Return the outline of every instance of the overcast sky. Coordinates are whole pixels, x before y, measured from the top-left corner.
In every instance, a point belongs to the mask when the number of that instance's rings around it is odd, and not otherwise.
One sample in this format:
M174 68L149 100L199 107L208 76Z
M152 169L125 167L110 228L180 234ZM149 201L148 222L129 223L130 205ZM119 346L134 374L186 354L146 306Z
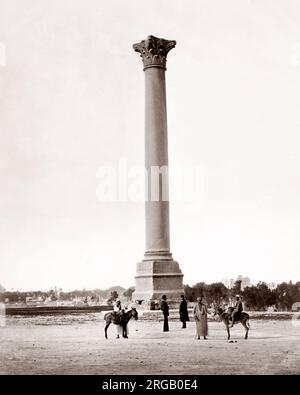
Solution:
M8 289L46 289L56 285L65 289L105 287L119 284L126 287L134 284L135 264L144 257L144 208L141 202L101 202L97 200L97 169L102 166L117 166L122 157L133 165L142 165L144 157L144 79L141 60L131 46L150 35L177 40L177 46L169 53L167 79L169 148L170 166L200 166L203 178L203 195L197 201L171 203L171 249L184 274L184 283L210 282L247 274L253 282L300 280L300 133L300 3L296 0L184 0L160 1L130 0L0 0L0 283Z

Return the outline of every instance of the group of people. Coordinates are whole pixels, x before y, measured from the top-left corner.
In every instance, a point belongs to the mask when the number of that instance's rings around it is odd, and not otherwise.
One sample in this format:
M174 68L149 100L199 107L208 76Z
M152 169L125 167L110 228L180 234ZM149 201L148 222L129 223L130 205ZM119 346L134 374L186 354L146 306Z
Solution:
M207 307L203 300L203 297L198 297L197 302L194 307L193 312L194 317L196 325L197 338L200 339L201 335L206 341L208 334L208 323L207 318L208 312ZM180 320L182 323L182 328L186 328L186 322L189 321L189 316L188 311L187 302L184 295L181 295L181 300L179 308L179 312ZM236 302L232 312L231 319L231 327L233 327L234 323L239 320L243 307L240 296L236 294ZM161 308L164 318L163 331L165 332L169 331L168 316L169 318L169 308L166 295L162 295Z
M208 319L207 321L208 312L207 307L203 300L203 297L198 297L197 302L194 307L193 312L194 317L196 325L196 331L198 340L202 336L206 341L208 334ZM179 312L180 320L182 323L182 328L186 328L186 322L190 321L189 317L188 310L187 302L184 295L181 295L181 300L179 308ZM163 329L164 333L169 331L169 324L168 320L169 314L169 306L167 302L167 296L163 294L160 306L164 317ZM236 302L231 315L231 327L233 327L234 323L239 320L243 309L243 307L240 296L236 294ZM123 314L125 313L121 306L121 302L118 298L115 302L113 309L114 311L114 320L116 324L120 324L122 320ZM117 332L117 337L118 339L121 333ZM120 331L120 327L118 330Z
M195 320L198 339L202 336L206 339L208 334L207 313L207 308L203 301L202 297L197 298L197 303L194 307L193 313ZM180 321L182 322L182 328L186 328L186 322L190 320L188 312L187 302L184 295L181 295L181 300L179 310ZM163 331L165 332L169 331L168 316L169 318L169 308L166 295L162 295L161 308L164 318Z

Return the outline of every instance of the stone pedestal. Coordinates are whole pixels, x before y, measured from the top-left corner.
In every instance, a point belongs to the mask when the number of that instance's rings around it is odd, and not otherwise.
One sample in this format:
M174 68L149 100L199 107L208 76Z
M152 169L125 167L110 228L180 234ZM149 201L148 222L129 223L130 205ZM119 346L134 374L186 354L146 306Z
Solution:
M183 292L182 280L183 276L177 262L173 260L170 250L168 176L168 144L165 76L167 53L176 46L176 42L157 38L149 35L146 40L133 46L134 50L140 53L143 61L145 76L145 167L147 171L148 179L146 190L145 215L146 219L146 251L142 262L137 263L135 282L135 291L133 295L133 300L138 300L148 304L152 301L159 301L164 293L167 297L169 304L176 303Z
M164 294L167 296L168 303L178 303L180 296L183 292L182 279L183 275L180 270L178 262L171 259L169 260L144 260L141 262L137 263L135 281L136 287L133 296L133 300L138 300L148 304L152 301L158 302Z

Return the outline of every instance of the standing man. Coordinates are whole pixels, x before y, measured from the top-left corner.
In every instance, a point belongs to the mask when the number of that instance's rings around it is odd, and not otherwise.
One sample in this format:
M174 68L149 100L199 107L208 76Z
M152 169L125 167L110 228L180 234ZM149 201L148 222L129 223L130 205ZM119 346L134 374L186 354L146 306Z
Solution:
M200 339L200 336L203 336L205 341L207 338L208 332L207 313L207 309L206 305L202 302L202 297L198 297L197 299L197 303L194 308L194 316L196 324L196 329L198 340Z
M166 300L168 300L167 299L166 295L163 295L162 298L161 305L161 309L163 313L164 319L163 331L165 332L169 331L168 319L169 313L169 307Z
M181 301L179 309L180 320L182 323L182 328L186 328L186 322L189 321L188 311L187 306L187 302L184 295L181 295Z

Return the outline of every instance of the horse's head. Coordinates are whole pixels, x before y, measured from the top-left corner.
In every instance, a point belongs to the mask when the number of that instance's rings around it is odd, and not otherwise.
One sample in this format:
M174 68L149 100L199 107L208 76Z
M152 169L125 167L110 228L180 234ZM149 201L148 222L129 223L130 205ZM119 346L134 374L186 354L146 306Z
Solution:
M132 307L131 309L132 313L132 317L136 320L138 320L138 313L136 309L137 308Z
M221 316L224 311L223 308L222 308L219 306L215 308L213 316L217 315Z

